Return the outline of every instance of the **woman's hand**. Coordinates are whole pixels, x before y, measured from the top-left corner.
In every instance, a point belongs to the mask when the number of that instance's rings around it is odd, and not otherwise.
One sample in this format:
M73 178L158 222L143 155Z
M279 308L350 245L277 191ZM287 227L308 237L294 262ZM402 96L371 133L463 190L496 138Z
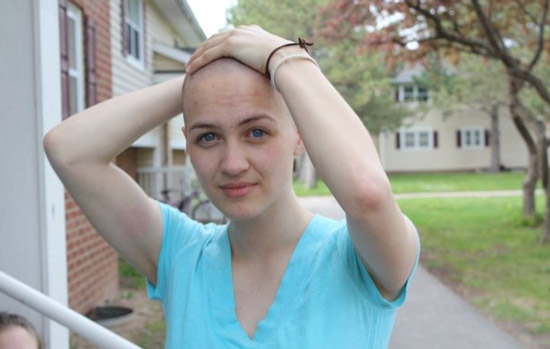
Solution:
M211 62L222 57L230 57L234 58L253 69L263 74L266 72L266 61L270 53L276 48L291 42L287 40L267 32L256 25L243 26L221 33L216 34L212 36L200 46L192 56L185 70L191 74Z

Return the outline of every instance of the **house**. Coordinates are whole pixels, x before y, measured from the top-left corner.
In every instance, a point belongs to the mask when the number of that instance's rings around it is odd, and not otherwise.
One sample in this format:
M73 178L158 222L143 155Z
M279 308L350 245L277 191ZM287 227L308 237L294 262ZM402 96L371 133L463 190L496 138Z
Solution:
M63 102L70 115L97 102L154 84L183 73L185 64L190 55L183 47L196 47L205 37L192 12L185 1L155 1L133 0L103 1L77 0L67 2L63 0L60 4L60 14L64 9L61 4L66 2L68 49L68 85L62 90L69 92ZM68 193L66 192L69 307L86 314L93 306L115 297L118 290L118 255L95 231L83 215ZM182 136L174 137L183 124L182 116L151 131L142 137L129 149L118 156L115 162L137 181L138 168L146 166L158 167L171 165L179 162L183 165L185 144ZM160 198L159 192L152 192L152 196ZM157 182L163 179L159 176L154 176ZM160 188L162 183L157 183L154 188Z
M118 288L117 255L94 230L60 182L47 160L42 145L42 139L46 132L72 113L117 95L156 83L181 73L192 51L205 37L185 0L138 0L22 0L0 2L1 23L0 48L0 100L3 106L0 131L0 158L2 162L0 173L0 270L82 313L116 295ZM116 163L137 180L140 168L147 166L159 167L185 163L185 143L180 131L183 120L179 117L145 135L116 159ZM68 331L62 326L42 316L33 310L0 293L0 309L22 314L32 322L42 336L47 347L68 348ZM155 181L161 183L168 176L156 176ZM154 196L161 190L155 186Z
M490 116L476 108L472 107L448 117L444 117L441 112L435 109L430 109L425 115L413 116L404 120L402 127L394 132L383 132L378 135L378 149L381 161L385 169L390 173L403 172L466 171L482 171L490 168L491 162ZM499 108L500 154L502 167L510 169L520 169L527 167L527 150L520 135L514 126L507 108ZM414 78L422 73L422 67L417 66L409 66L393 78L391 82L395 87L396 102L405 104L412 109L423 103L430 103L430 92L416 83Z

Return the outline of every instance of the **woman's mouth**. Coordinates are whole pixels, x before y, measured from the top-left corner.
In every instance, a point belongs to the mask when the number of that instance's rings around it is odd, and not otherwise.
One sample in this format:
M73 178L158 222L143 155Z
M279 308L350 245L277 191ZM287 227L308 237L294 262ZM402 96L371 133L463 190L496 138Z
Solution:
M234 183L228 183L220 186L225 195L232 198L236 198L243 197L247 195L254 189L255 183L245 182L236 182Z

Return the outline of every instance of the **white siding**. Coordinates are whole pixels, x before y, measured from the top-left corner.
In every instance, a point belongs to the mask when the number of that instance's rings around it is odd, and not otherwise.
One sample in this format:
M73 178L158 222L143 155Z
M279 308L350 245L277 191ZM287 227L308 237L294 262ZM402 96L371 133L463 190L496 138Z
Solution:
M380 140L379 148L383 149L382 160L386 170L390 172L443 171L478 170L486 169L490 166L491 156L491 148L473 149L458 148L456 142L456 131L465 126L479 126L490 130L490 119L488 115L478 111L471 110L444 119L439 112L433 110L421 120L414 121L410 126L419 127L429 127L438 132L438 147L431 150L419 151L404 151L401 143L401 149L396 149L395 133L386 133ZM527 156L526 149L506 110L500 109L501 161L504 166L512 168L525 167Z
M117 96L154 84L153 63L153 54L152 47L155 40L169 45L173 45L174 41L183 42L182 38L178 36L167 21L157 9L149 2L145 0L145 69L140 69L129 63L123 55L122 48L121 7L121 0L114 0L110 2L111 10L111 39L113 96ZM159 126L143 136L134 143L135 147L146 147L159 148L162 134ZM177 121L172 128L172 123L170 123L172 133L176 133L182 128ZM180 141L173 143L176 148L181 149L184 147L184 143Z

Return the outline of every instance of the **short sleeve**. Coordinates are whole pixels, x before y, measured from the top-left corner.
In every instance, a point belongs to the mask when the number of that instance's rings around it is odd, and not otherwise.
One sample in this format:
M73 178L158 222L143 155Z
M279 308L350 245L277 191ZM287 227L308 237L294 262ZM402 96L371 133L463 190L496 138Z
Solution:
M417 245L417 252L415 261L408 278L396 299L389 301L383 297L371 276L362 263L355 249L345 221L343 221L339 227L337 238L338 250L341 252L344 263L353 280L361 287L365 287L367 294L369 300L376 306L384 308L396 308L402 305L406 298L409 283L414 274L419 260L420 250L420 242L418 232L416 233ZM409 222L411 221L408 217L404 216Z
M165 289L170 266L175 253L190 243L195 238L201 235L203 225L191 219L184 213L162 202L158 202L161 212L163 229L163 234L157 269L157 282L155 286L147 279L147 288L149 299L163 300L165 295Z

